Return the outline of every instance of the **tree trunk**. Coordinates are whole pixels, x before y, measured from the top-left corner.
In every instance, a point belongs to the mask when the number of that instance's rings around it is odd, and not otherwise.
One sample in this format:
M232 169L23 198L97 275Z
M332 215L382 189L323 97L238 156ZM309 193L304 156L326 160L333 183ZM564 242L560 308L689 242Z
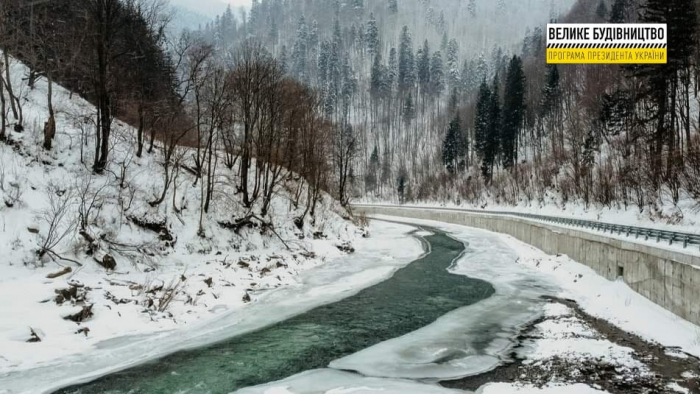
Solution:
M45 125L44 132L44 142L43 147L47 150L52 150L52 142L55 136L56 130L55 116L53 107L52 102L52 81L51 77L47 74L48 89L47 96L47 105L49 113L49 117Z
M140 104L138 111L139 121L137 133L137 149L136 156L140 158L142 157L144 141L143 136L145 124L143 105Z
M10 68L9 55L6 49L3 53L5 62L5 87L8 93L9 97L10 104L14 119L19 121L19 116L18 111L16 107L14 94L12 84L10 77Z
M4 78L0 75L0 140L4 140L6 137L6 115L5 117L6 109L6 103L4 93ZM1 73L2 70L0 70L0 74Z

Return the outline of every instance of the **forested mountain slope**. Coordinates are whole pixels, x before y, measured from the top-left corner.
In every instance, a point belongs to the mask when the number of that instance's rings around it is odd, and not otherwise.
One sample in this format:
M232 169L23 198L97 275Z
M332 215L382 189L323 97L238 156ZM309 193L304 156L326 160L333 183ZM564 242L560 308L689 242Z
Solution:
M194 148L169 147L158 139L152 152L145 149L141 158L136 156L137 130L116 119L112 125L109 161L102 175L93 170L96 107L59 85L53 83L54 120L58 129L49 151L44 147L43 125L49 120L47 79L41 78L28 87L28 67L8 56L11 82L22 108L24 127L21 133L10 128L0 144L0 188L2 229L0 233L0 298L6 300L0 308L1 373L25 369L72 354L88 351L101 341L112 338L181 328L254 301L267 290L295 283L297 273L352 251L351 242L362 234L348 219L348 213L326 193L308 194L308 184L297 175L285 171L272 188L269 201L261 196L245 205L238 191L236 170L222 166L213 176L211 183L197 178L193 170ZM167 165L166 152L171 150L172 156L179 158L174 168ZM313 214L305 215L308 199L316 200ZM217 184L210 199L206 200L208 185ZM251 173L262 172L254 160ZM250 176L252 191L256 177ZM225 161L217 154L215 161Z
M341 200L366 194L395 195L401 178L415 194L420 183L442 171L441 148L448 121L447 112L473 95L482 79L489 79L507 62L509 53L519 52L525 35L543 39L541 26L551 17L556 17L567 10L572 1L529 0L512 2L477 0L411 0L367 1L360 0L304 1L263 0L254 2L250 13L236 14L229 10L196 33L217 48L227 51L246 39L260 41L282 64L287 74L316 88L320 95L325 116L334 123L334 157L336 192Z
M343 199L497 207L599 218L605 212L628 221L694 225L699 201L700 167L697 107L697 9L693 0L656 1L604 0L580 0L575 2L523 1L432 1L428 0L350 1L307 1L302 3L271 0L255 2L249 14L225 13L198 33L216 47L227 48L244 39L260 40L283 64L287 74L316 87L322 96L325 116L336 124L334 143L337 194ZM668 66L546 65L544 26L550 20L570 22L662 22L670 24L669 42L673 42Z

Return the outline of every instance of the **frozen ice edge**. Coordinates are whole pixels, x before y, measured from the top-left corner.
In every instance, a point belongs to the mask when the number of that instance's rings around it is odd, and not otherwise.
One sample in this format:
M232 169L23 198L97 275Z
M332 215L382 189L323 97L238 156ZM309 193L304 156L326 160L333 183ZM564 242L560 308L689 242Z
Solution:
M133 336L126 336L99 343L88 353L77 354L19 371L14 371L0 375L0 394L39 393L48 393L70 385L82 383L179 351L198 347L217 342L235 335L243 334L291 317L321 305L331 303L354 294L389 278L398 270L426 253L423 246L424 241L414 234L415 226L395 223L372 222L372 238L359 240L356 246L356 253L332 260L321 266L299 274L298 285L284 287L268 292L253 303L178 330L173 330L144 335L134 342Z
M449 272L487 281L494 286L495 294L484 300L448 313L429 325L406 335L386 341L331 363L330 368L305 372L280 381L239 390L239 394L366 393L378 391L389 393L452 393L464 391L446 389L434 384L440 380L457 379L490 371L506 361L523 327L543 315L542 295L556 295L562 290L539 273L516 263L519 253L496 234L476 229L442 223L376 215L377 219L435 228L465 244L466 250L452 262ZM422 230L416 234L430 234Z
M518 253L497 235L461 226L455 226L437 222L410 220L405 223L431 226L444 232L452 238L465 244L465 252L456 258L449 269L452 273L484 280L492 284L495 294L474 304L460 308L441 317L433 323L414 332L381 343L352 355L333 361L329 366L334 369L356 371L366 376L411 379L433 382L440 380L451 380L485 373L503 364L512 350L523 327L540 317L543 311L543 295L555 295L561 290L553 282L545 280L542 275L517 264Z

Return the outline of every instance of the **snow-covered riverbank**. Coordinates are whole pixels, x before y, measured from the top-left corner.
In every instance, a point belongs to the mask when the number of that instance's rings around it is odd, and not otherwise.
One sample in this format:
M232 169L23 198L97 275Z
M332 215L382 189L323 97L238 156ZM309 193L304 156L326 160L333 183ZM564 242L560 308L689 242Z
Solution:
M311 269L299 272L288 285L262 294L257 301L226 311L211 314L207 317L176 329L146 332L139 335L121 336L95 343L82 351L41 363L25 364L25 368L0 372L0 393L31 393L48 392L72 383L84 381L182 349L196 347L282 320L316 306L343 298L385 279L423 253L421 243L409 234L414 228L390 223L376 222L371 226L372 238L356 240L356 253L336 257Z
M532 393L541 394L566 392L580 394L608 393L601 388L576 382L577 366L596 364L611 369L613 378L625 379L634 386L634 379L645 380L651 372L644 362L650 356L614 342L579 317L568 307L559 303L544 302L539 296L552 296L576 300L588 314L608 320L622 329L671 349L679 357L698 353L697 327L678 318L635 293L621 282L609 282L586 267L563 256L549 256L508 236L471 228L437 222L388 217L379 218L429 226L445 231L455 238L469 244L468 252L453 265L452 272L486 280L494 284L497 292L493 297L450 313L429 326L407 335L384 342L331 364L334 368L359 371L363 374L340 374L333 370L321 370L298 375L285 380L241 391L245 393L278 394L282 393L339 392L368 393L378 389L401 393L455 392L426 382L481 373L493 368L512 353L515 337L527 322L540 318L537 323L526 327L531 336L525 343L518 343L517 353L523 362L547 368L549 361L571 362L569 371L537 386L527 383L526 378L521 382L490 382L481 386L477 392L484 394ZM659 379L669 392L688 392L670 379ZM689 380L698 373L695 363L688 362L688 371L684 374Z

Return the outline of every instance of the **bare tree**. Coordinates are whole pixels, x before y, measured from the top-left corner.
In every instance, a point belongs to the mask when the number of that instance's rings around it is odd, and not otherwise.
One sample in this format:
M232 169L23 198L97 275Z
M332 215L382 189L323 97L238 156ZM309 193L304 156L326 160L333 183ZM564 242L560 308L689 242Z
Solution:
M234 55L234 69L232 75L233 92L236 99L236 104L237 119L241 122L243 134L241 140L239 174L240 178L239 189L243 196L243 205L250 209L258 197L259 187L257 183L251 191L249 186L251 165L255 155L253 144L255 133L261 126L265 102L264 88L270 77L270 73L275 71L276 67L269 54L258 41L248 40L241 45Z
M46 194L48 207L40 212L40 218L48 227L46 232L41 238L38 253L38 257L49 256L53 261L60 260L69 261L81 266L81 264L74 260L63 257L54 249L68 236L75 230L76 222L71 216L73 204L75 203L73 189L63 189L51 182L46 189Z

